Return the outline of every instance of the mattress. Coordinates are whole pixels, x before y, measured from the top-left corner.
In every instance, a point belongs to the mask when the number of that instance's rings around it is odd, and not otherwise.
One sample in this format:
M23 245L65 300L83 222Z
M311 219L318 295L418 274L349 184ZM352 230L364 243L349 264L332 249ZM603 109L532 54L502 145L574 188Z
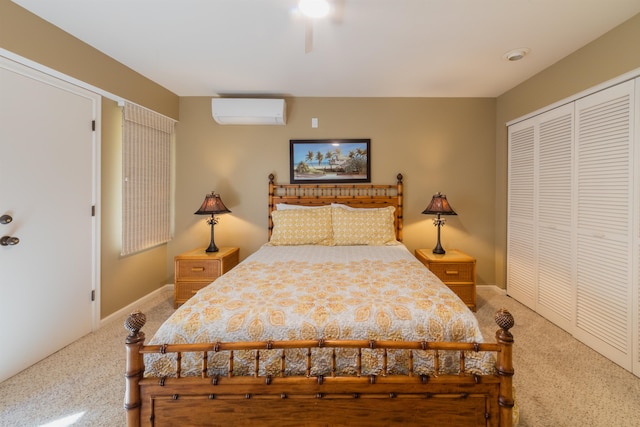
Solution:
M475 316L459 298L415 258L403 244L393 245L367 246L321 246L317 245L283 246L264 245L233 269L200 291L179 308L159 329L149 344L182 344L186 343L324 339L484 342ZM362 374L380 374L407 373L409 362L408 350L390 350L386 362L386 372L382 372L382 350L364 350L362 357ZM145 354L146 376L175 376L175 355ZM473 373L487 373L493 369L494 361L489 353L468 352L465 356L467 371ZM265 350L260 353L261 375L279 375L281 363L279 350ZM254 368L253 352L235 351L233 375L252 375ZM434 375L433 352L419 350L413 354L414 373ZM303 350L287 350L287 374L305 374L306 358ZM310 375L327 375L331 370L330 349L314 349L314 368ZM227 375L228 355L212 352L208 355L208 375ZM455 373L459 368L459 352L439 352L440 373ZM182 359L182 376L201 375L201 358L186 353ZM338 375L355 374L354 368L348 361L356 350L340 349L344 358L337 366Z

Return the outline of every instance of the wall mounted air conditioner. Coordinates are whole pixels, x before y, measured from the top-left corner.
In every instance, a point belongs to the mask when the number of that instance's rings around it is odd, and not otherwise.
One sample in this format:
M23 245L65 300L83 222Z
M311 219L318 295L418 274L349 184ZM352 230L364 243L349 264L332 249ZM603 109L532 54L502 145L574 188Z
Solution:
M212 114L215 121L220 124L253 125L284 125L286 122L286 104L284 99L243 98L212 98Z

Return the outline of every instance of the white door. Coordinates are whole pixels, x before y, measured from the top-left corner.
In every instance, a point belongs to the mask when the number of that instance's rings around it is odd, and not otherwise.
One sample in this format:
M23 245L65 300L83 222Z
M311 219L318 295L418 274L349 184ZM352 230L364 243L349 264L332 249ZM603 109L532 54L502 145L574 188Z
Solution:
M575 252L572 233L573 215L572 181L574 112L574 104L566 104L509 126L509 212L508 217L507 290L508 294L566 330L572 332L575 309L574 261L573 256Z
M633 129L634 81L628 81L576 100L576 151L577 251L576 329L574 336L628 370L632 370L633 269L633 214L638 208L633 196L633 160L634 140Z
M575 250L573 229L574 219L573 184L574 108L573 104L567 104L538 115L538 137L536 151L537 160L536 169L536 193L535 198L537 237L536 247L537 267L537 297L535 311L567 331L572 331L575 314Z
M535 224L535 144L537 132L537 128L532 121L524 121L509 127L508 225L507 234L507 294L534 310L536 309L537 292L536 249L534 244L537 238Z
M7 60L0 58L0 216L9 215L13 221L0 221L0 238L0 340L3 344L0 365L0 381L6 379L90 332L94 319L92 293L96 286L95 227L96 220L92 213L97 185L95 172L98 144L92 126L100 109L100 96Z

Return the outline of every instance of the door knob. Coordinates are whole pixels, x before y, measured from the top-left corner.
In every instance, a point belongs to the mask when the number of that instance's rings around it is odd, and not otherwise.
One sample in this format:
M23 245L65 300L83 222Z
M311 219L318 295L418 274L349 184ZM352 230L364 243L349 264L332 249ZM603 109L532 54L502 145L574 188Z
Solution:
M19 238L15 237L7 236L3 236L0 240L0 245L3 246L11 246L16 245L20 242Z
M8 224L12 222L13 218L9 215L5 215L7 214L0 216L0 224Z

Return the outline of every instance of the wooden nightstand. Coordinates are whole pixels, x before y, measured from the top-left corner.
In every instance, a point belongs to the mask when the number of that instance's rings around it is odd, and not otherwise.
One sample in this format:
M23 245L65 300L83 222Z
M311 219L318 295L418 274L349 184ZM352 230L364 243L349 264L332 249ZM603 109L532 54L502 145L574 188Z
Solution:
M200 248L183 253L174 258L175 268L174 297L174 309L185 302L199 290L212 282L217 278L231 269L239 263L239 248L231 247L221 247L218 252L206 252L204 248Z
M476 311L476 259L458 250L449 250L444 254L434 254L431 249L415 249L415 256L463 300L471 310Z

